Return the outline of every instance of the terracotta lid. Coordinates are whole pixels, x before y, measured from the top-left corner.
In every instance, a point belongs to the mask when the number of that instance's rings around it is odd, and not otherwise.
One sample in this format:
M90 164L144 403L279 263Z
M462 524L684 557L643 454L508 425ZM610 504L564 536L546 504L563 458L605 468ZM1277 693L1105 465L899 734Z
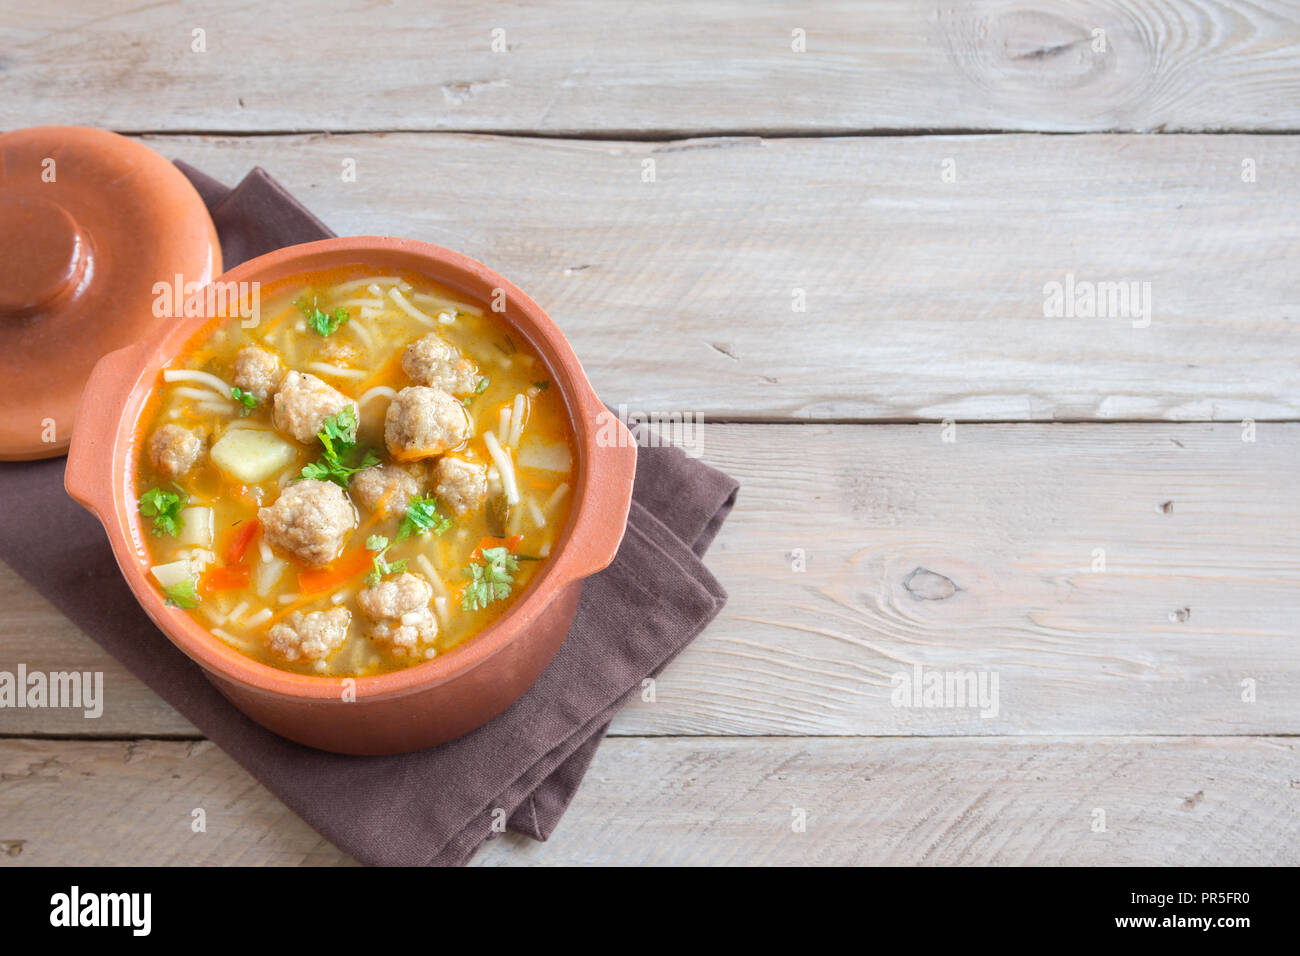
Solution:
M91 369L102 355L157 333L168 318L155 315L156 283L207 282L221 271L221 254L212 220L194 187L168 160L139 143L106 131L77 127L38 127L0 134L0 409L0 460L49 458L67 452L78 400Z

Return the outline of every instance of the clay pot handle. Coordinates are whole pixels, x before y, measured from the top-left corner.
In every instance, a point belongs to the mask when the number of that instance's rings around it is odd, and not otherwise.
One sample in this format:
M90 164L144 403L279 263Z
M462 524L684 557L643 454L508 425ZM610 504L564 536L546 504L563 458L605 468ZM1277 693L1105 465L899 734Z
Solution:
M623 422L601 402L589 388L582 395L582 411L585 427L580 429L586 440L585 456L590 473L586 481L583 502L573 505L580 508L577 524L573 529L570 546L577 553L572 567L575 579L585 577L604 569L613 561L623 538L630 506L637 459L637 442Z
M143 353L150 343L137 343L105 355L95 366L85 387L76 413L65 472L65 488L70 496L106 523L115 513L115 450L118 428L123 425L122 414L127 399L142 373Z

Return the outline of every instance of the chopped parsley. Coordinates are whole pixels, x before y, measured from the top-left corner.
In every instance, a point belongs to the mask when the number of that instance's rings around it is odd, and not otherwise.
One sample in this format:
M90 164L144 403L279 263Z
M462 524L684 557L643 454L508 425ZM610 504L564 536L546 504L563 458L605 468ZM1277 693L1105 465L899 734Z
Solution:
M478 381L473 394L466 397L462 400L463 405L467 407L472 403L475 397L482 394L488 387L490 383L490 376L484 376Z
M333 417L325 419L317 436L324 449L322 456L315 462L305 466L296 480L309 479L333 482L346 490L351 476L366 468L379 464L379 459L372 449L367 449L356 464L356 446L357 417L353 406L348 405Z
M333 333L345 322L349 320L350 314L347 308L340 306L331 313L326 313L319 309L315 297L308 303L304 296L295 303L305 316L309 327L319 335L326 337Z
M512 573L518 570L517 559L503 546L482 550L482 563L470 563L465 570L466 575L471 579L464 589L462 600L462 610L483 610L494 601L504 599L510 595L514 581Z
M540 380L532 383L535 388L539 391L545 391L550 385L550 380Z
M404 558L393 562L388 562L384 556L390 545L389 539L382 535L371 535L366 542L366 549L375 553L372 562L372 569L365 579L367 586L373 587L379 584L383 577L393 574L399 574L406 571L407 563Z
M438 512L436 497L412 497L408 504L406 513L401 523L397 537L399 541L411 536L431 532L436 535L441 535L451 527L452 521Z
M327 450L331 449L331 444L336 441L343 445L351 446L355 444L358 424L357 414L354 406L348 404L336 415L323 421L318 437Z
M167 605L186 609L196 607L200 602L200 598L193 580L186 580L164 588Z
M153 519L152 533L156 536L170 535L176 537L185 528L181 512L188 499L187 494L164 490L156 486L145 493L138 500L138 508L141 515Z
M246 416L258 407L259 402L256 396L236 386L231 389L231 397L245 407L241 411L241 415Z

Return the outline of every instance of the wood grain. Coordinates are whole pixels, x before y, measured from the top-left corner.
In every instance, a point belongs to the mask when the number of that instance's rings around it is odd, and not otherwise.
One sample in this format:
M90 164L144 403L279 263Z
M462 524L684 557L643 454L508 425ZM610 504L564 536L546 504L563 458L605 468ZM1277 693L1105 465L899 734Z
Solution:
M1300 858L1300 771L1294 738L1050 738L1014 739L615 739L606 741L558 831L544 845L511 835L487 843L474 860L475 865L872 864L909 865L1296 865ZM344 864L349 862L208 742L0 740L0 865L169 864ZM192 832L195 809L204 810L206 832ZM793 828L801 810L805 831Z
M1300 730L1300 630L1300 505L1293 488L1300 457L1300 424L1259 424L1252 443L1235 424L1171 425L958 425L949 444L941 426L707 425L702 442L705 459L741 480L739 503L706 559L731 596L721 616L657 681L654 702L635 701L614 721L616 735L1285 734ZM0 710L0 734L188 734L192 728L73 629L6 570L0 577L0 642L7 667L104 669L108 705L99 721L61 710ZM943 672L983 672L998 679L999 713L985 718L976 708L894 706L894 676L916 667Z
M1300 443L1299 369L1295 362L1300 144L1300 132L1300 14L1289 0L962 0L939 7L902 0L646 3L615 12L594 0L525 4L280 1L256 6L56 0L0 10L0 129L64 122L119 129L232 183L260 163L340 233L407 235L458 249L495 267L531 293L566 330L603 397L641 411L703 414L705 459L742 479L741 502L707 559L732 596L724 613L616 723L557 834L547 845L507 836L484 847L475 864L1299 864L1300 505L1294 493ZM108 707L96 722L59 709L0 711L0 864L351 864L1 564L0 668L103 671ZM1043 318L1046 283L1150 282L1151 320ZM997 709L894 706L893 679L921 672L998 678ZM207 832L191 832L194 809L206 811Z
M536 298L566 331L605 400L651 411L689 410L726 420L1231 420L1300 418L1300 369L1280 343L1295 334L1300 273L1284 266L1300 252L1294 209L1300 201L1300 140L1287 137L943 137L806 140L716 139L686 144L600 143L438 135L350 137L150 138L148 144L232 182L259 163L342 234L399 234L454 248L493 266ZM1150 283L1151 325L1136 329L1131 318L1044 318L1044 286L1073 274L1078 281ZM1253 159L1259 180L1241 182L1242 160ZM341 181L342 160L356 161L356 182ZM655 183L641 181L644 161L655 162ZM954 161L957 182L943 182L943 163Z
M980 0L936 6L900 1L753 4L738 0L637 4L616 11L594 0L486 5L459 0L428 6L355 0L324 9L309 0L283 0L271 5L151 4L107 10L93 0L58 0L43 5L11 6L0 17L0 127L30 125L35 102L44 121L93 125L132 131L470 130L622 135L733 131L769 134L931 129L1080 131L1293 130L1300 128L1300 83L1293 68L1300 33L1294 5L1280 0L1245 2L1119 0ZM804 32L805 52L794 52L796 29ZM196 52L195 30L203 30L204 52Z

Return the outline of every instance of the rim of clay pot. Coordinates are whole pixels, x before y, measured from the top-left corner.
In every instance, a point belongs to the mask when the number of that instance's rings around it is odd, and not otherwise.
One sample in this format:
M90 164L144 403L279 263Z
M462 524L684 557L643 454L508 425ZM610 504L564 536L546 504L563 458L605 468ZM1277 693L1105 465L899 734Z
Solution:
M148 578L149 561L135 495L135 465L140 446L139 419L161 370L201 331L222 321L206 313L204 290L194 294L159 339L130 346L104 357L93 371L77 414L65 480L68 493L101 519L126 580L146 613L182 651L219 677L273 695L320 701L339 700L346 681L352 681L357 698L391 697L434 687L481 665L523 634L561 589L606 567L613 560L625 530L636 460L636 444L624 424L599 401L576 356L557 326L534 301L498 273L464 255L420 241L388 237L363 236L330 239L287 247L248 261L219 276L215 283L272 282L346 265L408 271L428 276L477 302L490 302L492 289L504 291L506 308L498 317L527 340L547 368L564 401L575 437L577 472L569 517L547 565L515 604L486 629L445 654L402 670L356 678L299 674L256 661L218 639L185 610L166 606L163 595Z

